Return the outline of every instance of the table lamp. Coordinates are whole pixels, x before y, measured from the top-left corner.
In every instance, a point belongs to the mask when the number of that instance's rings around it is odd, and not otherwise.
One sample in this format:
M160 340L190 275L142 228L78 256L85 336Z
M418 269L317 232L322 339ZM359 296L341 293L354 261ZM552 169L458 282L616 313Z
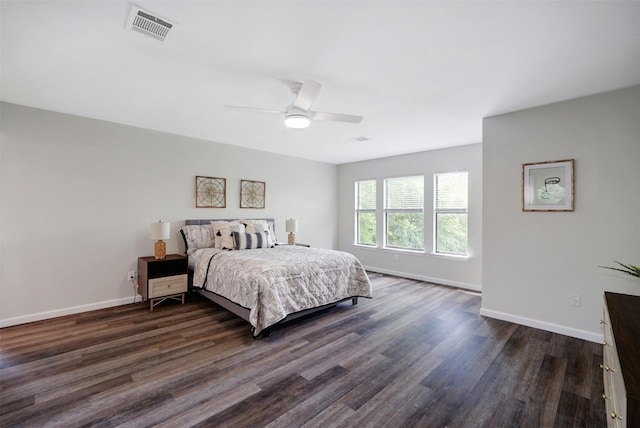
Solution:
M295 234L297 231L297 220L293 219L289 219L287 220L286 221L286 232L288 232L288 244L291 245L295 245Z
M163 260L166 256L166 243L162 240L168 240L170 237L170 223L160 221L151 223L150 232L150 238L153 240L157 240L154 245L154 256L156 260Z

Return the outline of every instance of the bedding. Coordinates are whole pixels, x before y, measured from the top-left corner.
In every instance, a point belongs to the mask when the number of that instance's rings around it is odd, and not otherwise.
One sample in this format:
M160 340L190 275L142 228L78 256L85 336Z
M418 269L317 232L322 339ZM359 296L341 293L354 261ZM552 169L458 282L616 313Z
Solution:
M193 287L208 291L225 298L249 311L248 318L255 336L291 315L314 308L336 303L349 298L372 297L372 288L365 270L355 256L345 252L296 246L277 246L273 248L260 248L228 251L210 247L196 249L189 256L194 266Z

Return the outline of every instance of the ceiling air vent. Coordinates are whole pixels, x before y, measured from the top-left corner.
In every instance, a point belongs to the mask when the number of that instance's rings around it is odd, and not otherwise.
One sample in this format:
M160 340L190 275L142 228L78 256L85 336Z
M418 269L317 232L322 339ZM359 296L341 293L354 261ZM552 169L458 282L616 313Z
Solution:
M131 29L164 42L170 31L176 24L157 16L150 12L140 8L136 5L132 5L130 14L126 26L127 29Z
M364 142L369 140L370 139L364 136L358 136L350 139L356 141L360 142Z

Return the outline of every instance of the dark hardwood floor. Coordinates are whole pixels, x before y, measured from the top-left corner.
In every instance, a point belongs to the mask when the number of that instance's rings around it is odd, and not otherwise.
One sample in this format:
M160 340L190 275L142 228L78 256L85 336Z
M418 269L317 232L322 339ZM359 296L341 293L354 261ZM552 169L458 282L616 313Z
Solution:
M361 299L357 307L346 304L274 329L268 338L253 341L248 324L197 295L189 295L185 304L164 303L149 313L147 304L132 304L44 321L0 330L0 426L5 427L155 426L286 427L605 427L601 345L479 316L480 296L474 293L406 279L371 274L375 299Z

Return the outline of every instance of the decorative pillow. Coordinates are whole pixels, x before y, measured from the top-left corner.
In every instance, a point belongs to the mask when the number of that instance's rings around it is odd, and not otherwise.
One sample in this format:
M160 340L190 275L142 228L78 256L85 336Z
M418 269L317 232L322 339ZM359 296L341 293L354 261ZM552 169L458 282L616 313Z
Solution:
M187 249L185 254L190 255L195 251L202 248L214 247L214 232L210 225L186 225L181 228L181 232L184 238Z
M233 238L231 234L232 232L245 233L245 225L237 221L212 221L211 225L215 238L214 247L218 249L226 249L230 250L234 249L234 245Z
M211 223L210 227L212 227L215 236L217 233L220 229L236 227L244 229L244 224L238 221L233 221L213 220L215 221L211 221ZM240 231L242 230L237 230Z
M271 243L271 246L275 246L275 244L277 241L277 237L275 231L275 224L272 222L268 222L267 228L269 235L269 239Z
M275 246L276 238L275 231L273 222L269 222L266 220L241 220L241 222L245 224L245 233L254 233L269 232L268 238L269 240L269 247Z
M217 234L215 238L215 248L220 249L233 250L235 247L233 236L231 231L227 227L222 229L218 230ZM237 231L232 233L238 233Z
M266 248L270 247L268 238L269 232L251 233L244 233L232 232L235 242L235 249L239 250L248 249Z

